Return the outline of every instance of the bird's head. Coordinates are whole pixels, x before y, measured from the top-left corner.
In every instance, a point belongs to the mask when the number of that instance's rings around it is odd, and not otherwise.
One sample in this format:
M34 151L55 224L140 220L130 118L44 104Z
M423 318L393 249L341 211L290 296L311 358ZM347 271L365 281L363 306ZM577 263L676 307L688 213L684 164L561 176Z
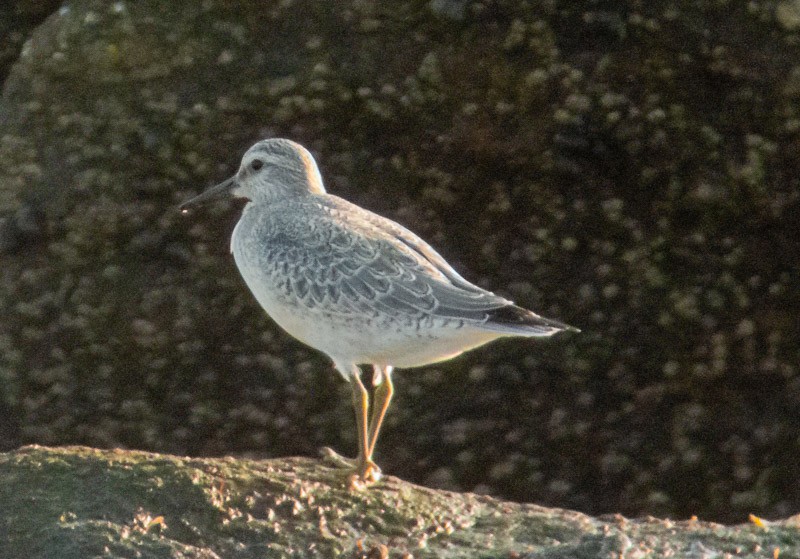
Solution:
M325 192L320 173L313 157L308 150L297 143L286 139L267 139L258 142L247 150L235 175L182 204L179 209L186 211L188 207L213 199L228 195L249 200L258 203L270 203L284 198L316 194L321 194Z

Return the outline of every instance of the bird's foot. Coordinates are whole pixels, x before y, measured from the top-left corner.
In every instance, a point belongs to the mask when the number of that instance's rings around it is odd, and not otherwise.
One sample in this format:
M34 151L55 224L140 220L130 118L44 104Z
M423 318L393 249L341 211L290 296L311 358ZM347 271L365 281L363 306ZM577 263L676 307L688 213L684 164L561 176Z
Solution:
M380 480L382 476L381 468L370 459L359 458L353 459L347 458L341 455L329 447L323 447L320 451L323 461L335 467L345 469L351 472L348 478L348 487L351 489L361 489Z
M355 470L354 475L358 477L363 483L368 484L374 483L380 480L382 476L382 472L379 466L375 462L370 459L361 460L357 459L355 465Z

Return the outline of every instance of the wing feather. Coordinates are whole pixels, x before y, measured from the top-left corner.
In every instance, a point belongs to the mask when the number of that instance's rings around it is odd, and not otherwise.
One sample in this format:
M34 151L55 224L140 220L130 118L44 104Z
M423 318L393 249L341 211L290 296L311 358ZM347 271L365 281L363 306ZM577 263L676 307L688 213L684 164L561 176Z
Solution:
M426 242L404 227L334 196L328 196L308 212L309 220L302 223L270 223L272 230L281 231L280 241L269 251L281 264L270 264L283 273L295 295L327 312L346 315L365 314L372 316L378 314L422 320L429 320L434 317L457 319L475 323L486 323L500 309L513 305L510 301L470 283L459 274ZM281 220L281 216L274 214L270 219Z

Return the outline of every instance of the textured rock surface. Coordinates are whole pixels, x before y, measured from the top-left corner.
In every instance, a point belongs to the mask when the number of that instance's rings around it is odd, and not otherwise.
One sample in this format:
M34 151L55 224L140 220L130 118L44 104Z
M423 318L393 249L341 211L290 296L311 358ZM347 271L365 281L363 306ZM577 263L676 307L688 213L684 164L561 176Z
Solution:
M367 490L347 490L344 473L310 459L243 460L225 459L193 459L139 452L101 451L84 447L49 448L28 447L0 456L0 556L10 559L110 557L187 558L335 557L354 558L380 557L380 546L386 546L389 557L442 558L547 558L600 559L618 557L713 557L762 558L767 556L796 557L800 552L800 521L797 517L763 526L749 525L729 527L695 520L676 522L654 519L628 520L619 515L597 518L569 511L500 501L484 496L430 490L390 477Z
M17 59L23 43L29 33L60 5L60 0L10 0L0 4L0 80L4 81L11 66Z
M785 517L800 509L800 320L800 183L800 57L794 2L683 1L664 3L460 1L398 2L389 12L376 3L260 2L208 1L183 3L70 1L31 34L4 83L0 114L0 441L7 449L23 442L116 445L194 455L252 452L313 455L322 444L355 448L348 393L325 359L277 332L246 291L226 250L236 208L221 204L185 219L175 204L232 172L243 150L260 137L284 134L305 144L318 156L329 190L404 223L435 244L469 279L584 330L582 335L541 344L500 343L445 365L397 374L398 395L377 453L385 471L430 485L479 491L590 511L743 520L748 513Z

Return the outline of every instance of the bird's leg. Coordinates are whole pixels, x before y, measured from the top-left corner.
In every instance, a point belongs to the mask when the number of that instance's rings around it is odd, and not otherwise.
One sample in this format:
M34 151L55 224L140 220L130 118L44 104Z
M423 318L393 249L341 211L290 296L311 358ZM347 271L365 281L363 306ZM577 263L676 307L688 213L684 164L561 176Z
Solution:
M360 370L355 366L351 379L353 402L355 412L359 450L355 465L357 475L362 481L367 482L377 481L380 477L380 469L372 462L369 450L368 427L369 395L360 378Z
M354 374L351 380L352 396L357 428L358 454L357 461L363 461L366 455L367 426L366 419L369 405L368 394L359 376L360 375Z
M374 364L374 381L377 385L374 390L372 415L369 425L369 429L367 451L367 458L371 459L374 451L382 423L394 392L392 380L391 381L392 366L387 366L382 368Z

